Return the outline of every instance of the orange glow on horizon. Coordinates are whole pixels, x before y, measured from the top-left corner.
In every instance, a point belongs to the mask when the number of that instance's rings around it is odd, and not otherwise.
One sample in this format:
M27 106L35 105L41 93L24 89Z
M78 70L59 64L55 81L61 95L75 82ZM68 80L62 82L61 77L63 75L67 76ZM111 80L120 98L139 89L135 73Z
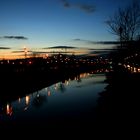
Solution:
M61 49L45 49L46 54L45 52L44 54L44 49L32 49L32 51L36 53L37 52L36 56L41 57L47 57L52 54L54 53L55 54L59 53L72 55L73 54L77 55L88 54L89 52L89 50L87 49L81 48L77 49L79 48L75 49L70 49L68 50L67 48L67 51L65 51ZM0 50L0 60L7 59L24 59L25 57L28 58L33 57L34 54L27 49L27 47L24 47L20 50L11 49L9 50Z

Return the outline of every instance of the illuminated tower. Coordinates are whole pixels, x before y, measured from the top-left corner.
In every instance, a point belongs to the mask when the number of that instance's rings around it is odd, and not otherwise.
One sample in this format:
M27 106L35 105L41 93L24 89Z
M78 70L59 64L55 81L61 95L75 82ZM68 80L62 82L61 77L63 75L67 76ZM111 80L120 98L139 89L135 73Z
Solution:
M24 51L25 59L27 58L27 52L28 52L26 47L24 47Z

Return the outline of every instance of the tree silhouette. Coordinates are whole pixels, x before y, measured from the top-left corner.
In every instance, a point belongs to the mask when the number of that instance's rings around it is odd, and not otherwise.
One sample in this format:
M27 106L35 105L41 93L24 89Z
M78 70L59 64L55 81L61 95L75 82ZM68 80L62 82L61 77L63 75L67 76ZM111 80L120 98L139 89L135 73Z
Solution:
M118 36L121 43L122 45L122 42L127 42L135 40L138 34L140 27L140 6L138 1L133 1L132 4L123 9L119 8L117 13L115 14L106 21L106 23L109 27L111 29L111 33L112 33Z

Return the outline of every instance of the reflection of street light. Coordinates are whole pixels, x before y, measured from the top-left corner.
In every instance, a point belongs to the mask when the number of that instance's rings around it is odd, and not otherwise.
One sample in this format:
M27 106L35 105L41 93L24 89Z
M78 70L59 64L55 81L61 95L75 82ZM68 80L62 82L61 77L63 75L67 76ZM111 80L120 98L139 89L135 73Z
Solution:
M25 98L26 105L28 105L30 100L30 98L31 97L27 96Z
M6 114L11 116L13 112L12 107L12 105L11 107L8 103L6 106Z

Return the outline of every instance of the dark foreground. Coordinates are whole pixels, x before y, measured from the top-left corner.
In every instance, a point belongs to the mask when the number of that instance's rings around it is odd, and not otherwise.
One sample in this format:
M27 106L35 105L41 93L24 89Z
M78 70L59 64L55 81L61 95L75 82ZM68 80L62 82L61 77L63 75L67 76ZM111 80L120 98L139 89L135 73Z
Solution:
M105 89L105 91L99 93L99 97L98 99L96 108L90 109L90 111L85 111L78 114L75 113L74 115L66 113L70 113L65 111L65 115L51 116L50 120L45 122L43 117L40 117L40 120L34 119L34 121L27 120L21 121L23 120L19 120L15 122L7 122L6 126L4 123L4 128L2 122L1 125L2 129L18 129L34 130L38 130L38 131L46 129L59 129L64 130L69 129L73 130L92 131L92 133L98 132L103 133L105 132L108 136L110 133L114 133L116 135L131 133L133 131L137 132L138 131L137 126L138 128L139 116L139 102L138 100L140 77L139 73L135 73L131 74L123 69L119 67L115 70L115 71L107 73L106 76L106 83L109 83L108 84ZM66 114L67 117L65 117Z
M100 93L100 97L98 101L97 116L97 121L100 125L102 129L101 130L115 133L117 137L120 133L126 136L126 137L133 133L134 137L137 136L134 134L138 134L139 118L139 92L140 86L139 88L140 78L140 74L138 73L131 73L127 71L125 71L125 69L121 67L117 67L114 72L108 73L107 76L107 81L109 84L104 92Z

